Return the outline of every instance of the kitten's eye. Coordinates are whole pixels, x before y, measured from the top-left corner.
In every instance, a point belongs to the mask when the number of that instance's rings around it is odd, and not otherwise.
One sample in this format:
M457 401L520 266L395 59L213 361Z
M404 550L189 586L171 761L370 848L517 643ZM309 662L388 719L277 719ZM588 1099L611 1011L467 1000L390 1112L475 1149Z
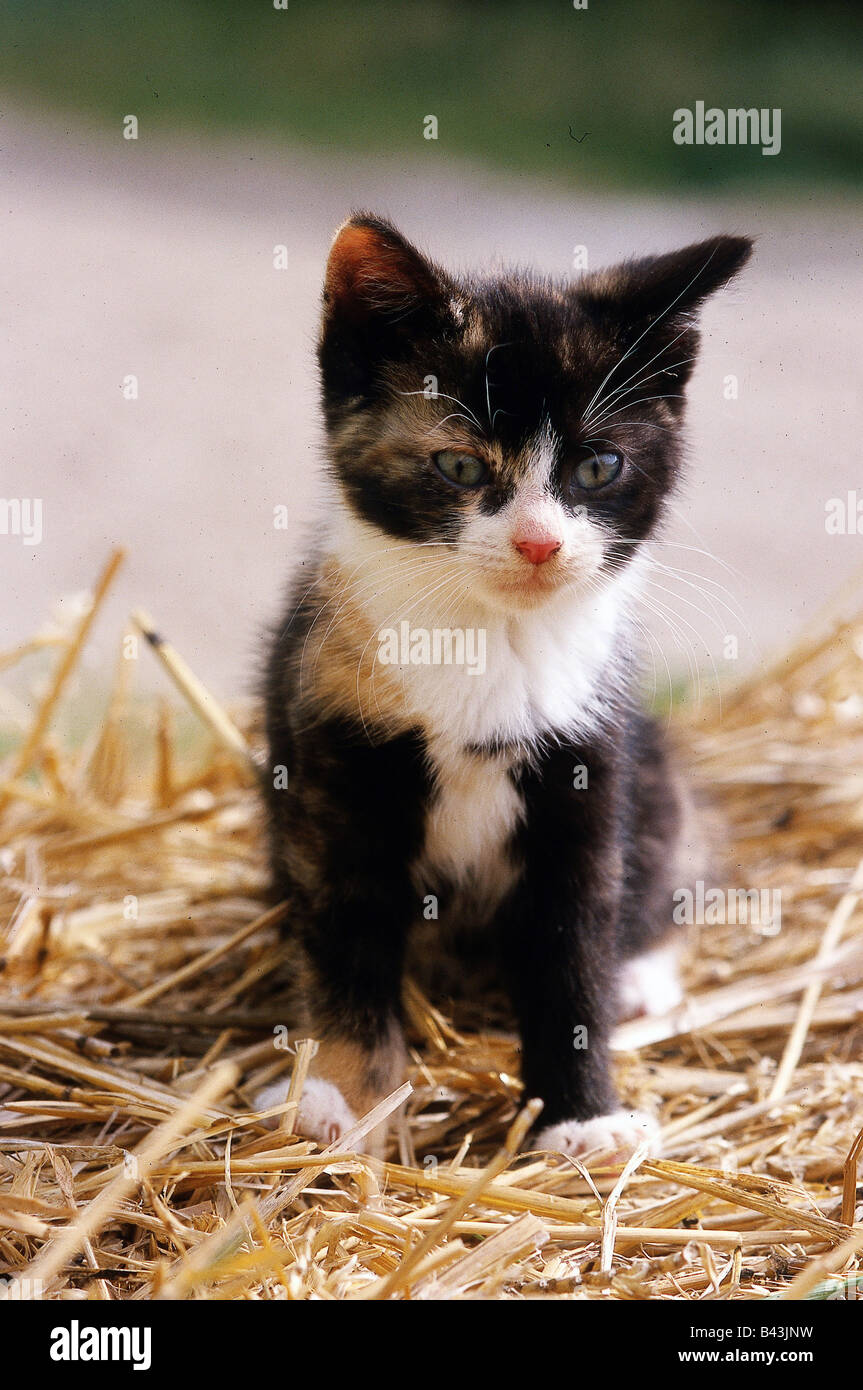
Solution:
M587 458L582 460L574 470L575 478L581 487L587 489L599 489L613 481L619 473L622 465L621 457L615 452L606 452L602 453L593 453Z
M486 476L486 466L482 460L474 455L447 450L435 454L433 460L438 470L448 482L463 488L472 488L478 486Z

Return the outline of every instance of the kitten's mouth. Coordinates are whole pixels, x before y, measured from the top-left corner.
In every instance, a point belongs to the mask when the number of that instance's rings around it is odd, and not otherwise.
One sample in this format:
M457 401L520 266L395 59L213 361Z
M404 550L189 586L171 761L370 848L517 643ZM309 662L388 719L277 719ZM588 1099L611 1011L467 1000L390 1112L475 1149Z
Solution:
M519 607L534 607L573 585L573 577L564 565L553 563L539 566L531 565L516 573L509 571L489 573L483 576L485 586L498 602Z

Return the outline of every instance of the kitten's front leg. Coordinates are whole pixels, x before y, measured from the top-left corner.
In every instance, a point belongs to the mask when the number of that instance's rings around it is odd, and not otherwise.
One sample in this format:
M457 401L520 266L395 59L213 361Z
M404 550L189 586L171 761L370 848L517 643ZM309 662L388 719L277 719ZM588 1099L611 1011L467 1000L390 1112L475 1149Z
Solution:
M307 911L301 932L304 950L304 1032L320 1043L301 1097L297 1122L301 1132L326 1144L336 1141L403 1079L407 1058L401 1025L401 994L404 942L411 915L383 863L370 862L368 876L327 890L326 901ZM257 1096L259 1110L283 1102L287 1095L290 1080L285 1076ZM380 1147L383 1136L378 1134L371 1147Z
M299 1103L298 1126L301 1132L327 1145L338 1139L403 1080L408 1057L402 1033L400 1003L404 941L410 918L385 898L387 879L381 872L376 883L362 881L351 886L360 892L359 900L346 899L340 892L322 912L307 919L303 935L306 956L304 974L305 1015L303 1032L318 1040L319 1046ZM256 1097L260 1110L286 1099L290 1078L282 1078ZM378 1152L385 1137L385 1128L362 1141L366 1152Z
M522 787L526 813L519 845L524 865L522 879L502 912L499 925L506 971L521 1030L523 1079L526 1097L539 1097L545 1103L537 1145L576 1155L596 1151L626 1157L645 1139L654 1140L656 1126L649 1116L620 1108L611 1076L609 1037L615 1018L617 917L621 896L621 853L615 764L596 750L590 760L589 788L573 789L570 770L572 756L559 749L540 768L524 777Z
M401 990L406 937L418 907L408 868L419 844L426 782L421 747L408 735L373 747L352 727L333 722L306 733L295 777L284 799L270 798L275 868L283 895L292 898L292 926L303 952L304 1031L320 1044L299 1104L300 1130L326 1144L337 1139L403 1079L407 1058L401 1025ZM289 1083L285 1078L257 1096L259 1109L284 1101Z

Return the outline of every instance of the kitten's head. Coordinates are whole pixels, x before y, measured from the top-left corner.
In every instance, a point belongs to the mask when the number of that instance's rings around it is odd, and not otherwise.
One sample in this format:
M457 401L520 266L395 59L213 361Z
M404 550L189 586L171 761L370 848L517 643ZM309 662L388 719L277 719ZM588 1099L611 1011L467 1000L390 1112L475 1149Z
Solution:
M330 254L324 289L324 313L319 355L332 468L351 513L388 538L443 547L477 595L500 608L529 608L564 590L594 591L629 560L654 528L679 470L683 396L698 346L697 312L702 302L741 268L751 252L749 239L722 235L678 251L625 263L567 284L516 272L482 280L456 278L433 264L382 219L359 214L339 229Z

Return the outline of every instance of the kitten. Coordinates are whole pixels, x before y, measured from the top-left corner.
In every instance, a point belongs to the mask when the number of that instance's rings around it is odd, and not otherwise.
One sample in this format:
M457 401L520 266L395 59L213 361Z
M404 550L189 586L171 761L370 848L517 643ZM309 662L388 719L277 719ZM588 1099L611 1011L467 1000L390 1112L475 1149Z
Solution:
M671 892L680 879L681 800L659 731L639 707L635 623L643 544L655 529L680 470L683 393L697 349L696 311L748 259L751 242L728 235L561 284L518 272L485 280L457 278L431 263L383 219L358 214L335 237L326 271L319 355L333 497L312 570L303 574L272 644L265 688L272 777L267 794L275 888L292 903L292 926L302 953L308 1031L322 1043L300 1112L305 1131L328 1143L404 1078L400 994L409 935L418 921L442 935L447 925L482 934L483 950L500 965L520 1026L524 1093L545 1103L536 1144L574 1154L596 1149L624 1155L654 1130L650 1117L620 1109L611 1077L609 1041L621 989L633 1008L673 1004L680 991L658 954L671 925ZM285 1099L282 1082L258 1098L262 1107Z

